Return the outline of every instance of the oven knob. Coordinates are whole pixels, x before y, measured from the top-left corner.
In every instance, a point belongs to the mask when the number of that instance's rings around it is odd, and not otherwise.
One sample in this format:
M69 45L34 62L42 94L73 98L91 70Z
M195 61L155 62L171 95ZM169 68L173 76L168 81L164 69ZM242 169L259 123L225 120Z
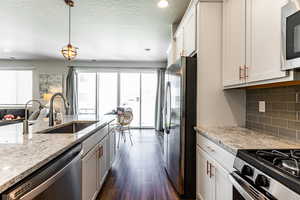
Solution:
M243 174L241 175L249 176L253 176L254 172L252 168L250 166L246 165L244 165L241 172Z
M270 183L269 180L266 176L262 175L258 175L255 181L255 184L260 187L269 187Z

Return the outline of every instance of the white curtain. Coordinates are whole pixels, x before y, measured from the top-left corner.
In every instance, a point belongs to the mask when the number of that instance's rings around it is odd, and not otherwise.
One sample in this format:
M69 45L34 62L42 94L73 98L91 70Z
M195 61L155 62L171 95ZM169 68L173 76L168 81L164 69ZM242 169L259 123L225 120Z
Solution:
M68 114L72 115L77 114L77 98L78 94L77 87L77 82L78 78L77 77L77 73L74 67L69 67L68 74L66 80L66 97L69 104Z
M155 130L159 131L163 131L163 114L164 98L164 94L165 76L165 69L158 69L157 74L157 89L156 98L155 115Z

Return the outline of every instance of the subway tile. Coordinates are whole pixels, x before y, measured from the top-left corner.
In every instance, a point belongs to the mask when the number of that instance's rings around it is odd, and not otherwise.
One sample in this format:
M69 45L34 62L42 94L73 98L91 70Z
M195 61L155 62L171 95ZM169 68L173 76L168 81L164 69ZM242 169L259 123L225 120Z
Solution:
M265 125L264 129L264 133L265 132L272 135L277 136L278 136L279 132L279 128L277 127L272 126L268 125Z
M288 127L289 129L300 130L300 121L288 121Z
M287 128L288 122L287 120L278 118L274 118L273 120L272 118L272 125L273 125L277 127Z
M272 103L272 110L277 111L275 110L280 111L286 111L287 109L287 103Z
M270 124L268 125L272 124L272 119L269 117L264 117L266 116L262 117L259 117L258 123L266 124Z
M297 112L291 112L293 111L289 112L288 111L286 112L280 112L280 118L291 120L297 120L298 116L297 118Z
M247 121L258 122L258 117L255 115L248 114L247 113L246 118Z
M296 130L287 129L283 128L279 128L279 136L285 138L291 139L295 139L297 138L297 134Z

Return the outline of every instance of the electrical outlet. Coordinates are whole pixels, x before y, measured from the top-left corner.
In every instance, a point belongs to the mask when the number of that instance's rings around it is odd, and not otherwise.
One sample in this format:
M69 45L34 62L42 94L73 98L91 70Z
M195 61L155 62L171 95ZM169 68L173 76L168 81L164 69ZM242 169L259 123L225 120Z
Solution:
M266 110L265 101L259 101L259 112L266 112Z

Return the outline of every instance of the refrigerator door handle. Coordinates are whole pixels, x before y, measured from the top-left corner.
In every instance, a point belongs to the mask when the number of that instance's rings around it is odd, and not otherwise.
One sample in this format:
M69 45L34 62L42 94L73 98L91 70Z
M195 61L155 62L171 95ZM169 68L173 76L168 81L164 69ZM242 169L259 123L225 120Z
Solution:
M172 100L171 97L172 99L171 92L171 84L169 81L169 101L170 99L169 104L169 120L168 124L169 126L168 128L170 131L171 127L171 104Z
M171 96L169 95L170 91L169 93L170 89L170 82L167 82L166 89L165 107L165 130L166 134L169 134L170 132L170 123L169 125L170 119L168 118L170 115L170 111L169 113L170 109L168 108L172 105L168 105L171 103L167 100L169 100Z

